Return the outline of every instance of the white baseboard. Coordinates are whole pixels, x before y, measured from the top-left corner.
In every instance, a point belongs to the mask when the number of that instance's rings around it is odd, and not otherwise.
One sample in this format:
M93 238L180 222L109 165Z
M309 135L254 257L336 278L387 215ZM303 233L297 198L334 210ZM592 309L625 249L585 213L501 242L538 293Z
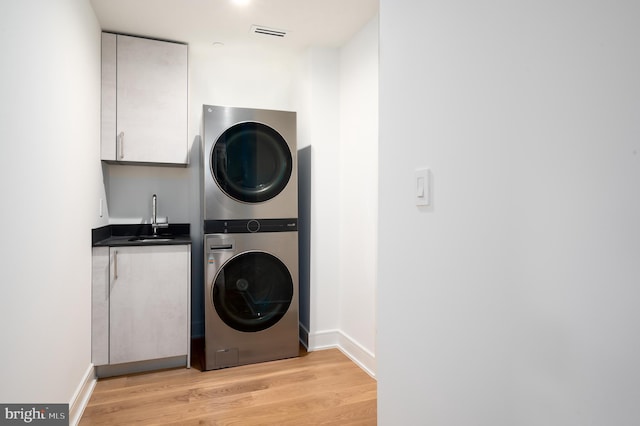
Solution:
M90 364L81 382L78 386L69 404L69 424L74 426L78 424L91 396L97 382L94 370L94 365Z
M375 355L345 333L341 332L340 335L340 343L338 348L368 374L375 379L376 377L376 362Z
M332 348L337 348L348 357L370 376L375 379L376 365L375 355L345 333L339 330L327 330L308 334L308 340L309 344L307 348L310 351L327 349Z
M340 339L340 331L336 329L332 330L327 330L310 333L308 337L309 346L309 350L319 350L333 348L338 348Z

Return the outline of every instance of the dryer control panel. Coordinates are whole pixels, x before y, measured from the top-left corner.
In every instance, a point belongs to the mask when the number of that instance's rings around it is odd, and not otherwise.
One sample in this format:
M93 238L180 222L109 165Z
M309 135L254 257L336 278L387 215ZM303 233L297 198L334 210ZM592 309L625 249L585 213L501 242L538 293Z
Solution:
M298 219L293 218L289 219L259 219L237 220L204 220L204 234L235 233L279 232L289 232L298 230Z

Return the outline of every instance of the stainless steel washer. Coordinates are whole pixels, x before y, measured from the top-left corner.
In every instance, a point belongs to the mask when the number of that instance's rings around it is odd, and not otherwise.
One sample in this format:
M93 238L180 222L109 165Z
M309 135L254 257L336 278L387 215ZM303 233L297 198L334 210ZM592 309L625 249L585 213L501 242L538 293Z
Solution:
M296 112L203 105L204 220L286 218L298 218L297 192L296 139Z
M209 370L297 356L299 351L298 326L298 243L297 220L244 220L208 222L208 229L220 232L204 235L205 275L205 369Z

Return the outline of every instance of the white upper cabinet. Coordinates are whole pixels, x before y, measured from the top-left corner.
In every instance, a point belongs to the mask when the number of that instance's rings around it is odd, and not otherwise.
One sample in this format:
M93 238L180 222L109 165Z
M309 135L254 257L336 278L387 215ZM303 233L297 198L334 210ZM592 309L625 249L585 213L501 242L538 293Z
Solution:
M186 165L188 161L188 138L187 134L188 118L188 68L187 45L183 44L108 33L102 33L102 101L101 158L106 161L177 164Z

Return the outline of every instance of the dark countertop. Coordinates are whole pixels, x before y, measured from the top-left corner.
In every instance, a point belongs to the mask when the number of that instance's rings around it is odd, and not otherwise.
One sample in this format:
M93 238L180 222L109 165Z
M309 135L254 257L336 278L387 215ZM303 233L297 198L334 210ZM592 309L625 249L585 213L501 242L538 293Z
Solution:
M97 247L136 246L161 245L178 245L191 244L190 231L190 224L170 224L168 228L158 228L158 235L154 238L152 228L150 224L123 224L121 225L109 225L92 230L92 246Z

